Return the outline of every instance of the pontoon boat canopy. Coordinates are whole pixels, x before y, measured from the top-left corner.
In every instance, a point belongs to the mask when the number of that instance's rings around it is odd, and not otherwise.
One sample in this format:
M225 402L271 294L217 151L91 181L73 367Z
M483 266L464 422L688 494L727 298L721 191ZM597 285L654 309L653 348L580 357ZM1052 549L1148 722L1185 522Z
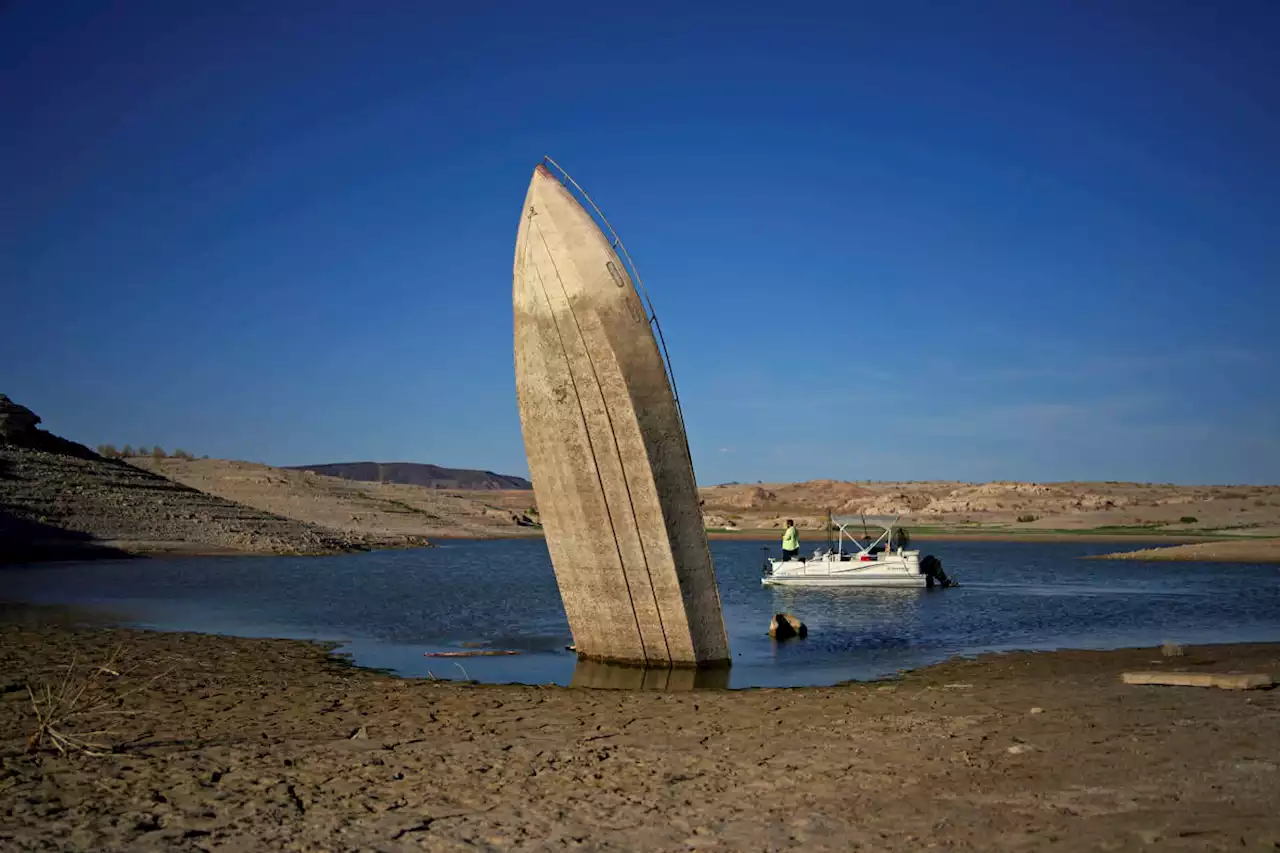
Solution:
M864 524L887 529L895 526L902 516L881 516L839 515L833 515L830 520L837 525L844 526L852 526Z

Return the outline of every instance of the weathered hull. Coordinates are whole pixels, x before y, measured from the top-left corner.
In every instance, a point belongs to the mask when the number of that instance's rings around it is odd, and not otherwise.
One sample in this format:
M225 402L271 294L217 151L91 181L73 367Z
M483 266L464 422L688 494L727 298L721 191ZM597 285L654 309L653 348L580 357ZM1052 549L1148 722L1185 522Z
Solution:
M680 692L710 688L727 689L730 685L730 667L697 668L685 667L644 667L624 665L585 659L581 659L576 663L570 687L600 689L647 690L667 692Z
M516 382L524 441L542 523L576 648L583 657L638 663L692 665L728 662L730 652L682 423L647 314L624 266L591 216L547 169L540 165L533 175L522 212L516 244L513 293Z

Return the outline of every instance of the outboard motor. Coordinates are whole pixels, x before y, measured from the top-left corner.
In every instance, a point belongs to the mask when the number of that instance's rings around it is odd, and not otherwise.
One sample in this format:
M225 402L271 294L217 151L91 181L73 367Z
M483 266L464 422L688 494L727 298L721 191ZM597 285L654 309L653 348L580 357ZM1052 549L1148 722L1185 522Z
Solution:
M941 561L933 555L928 555L920 561L920 570L926 577L926 588L933 588L936 582L944 589L957 584L949 578L945 572Z
M762 547L762 576L767 577L772 575L773 569L768 559L769 549L766 547Z

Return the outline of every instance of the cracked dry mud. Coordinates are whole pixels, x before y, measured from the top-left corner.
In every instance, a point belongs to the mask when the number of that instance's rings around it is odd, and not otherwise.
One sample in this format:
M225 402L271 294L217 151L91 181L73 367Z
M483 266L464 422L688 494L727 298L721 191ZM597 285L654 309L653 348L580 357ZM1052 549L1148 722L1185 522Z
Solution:
M74 626L41 610L14 608L0 636L0 848L19 850L760 850L919 850L933 845L962 850L1273 850L1280 846L1280 691L1242 693L1184 688L1126 687L1117 676L1125 668L1280 670L1280 646L1203 646L1170 661L1154 650L1015 654L952 662L907 675L899 682L810 689L670 694L451 684L406 680L344 666L315 644ZM32 725L24 682L53 679L75 651L82 662L102 660L117 643L139 668L120 683L169 670L153 686L123 699L125 714L106 721L125 748L108 757L21 754Z

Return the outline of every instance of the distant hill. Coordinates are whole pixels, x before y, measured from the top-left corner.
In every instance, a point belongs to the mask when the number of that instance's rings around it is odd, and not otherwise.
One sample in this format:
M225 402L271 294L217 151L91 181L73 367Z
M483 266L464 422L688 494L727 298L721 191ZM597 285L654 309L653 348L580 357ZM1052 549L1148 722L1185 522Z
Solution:
M480 470L448 468L429 464L406 463L353 462L298 466L291 466L296 470L310 471L322 475L367 482L382 482L413 485L437 489L482 490L531 489L531 484L527 479Z
M378 537L349 534L255 508L191 488L118 459L107 459L79 444L38 428L39 416L0 393L0 565L32 561L122 557L142 553L209 553L322 554L389 545L416 544L403 537Z

